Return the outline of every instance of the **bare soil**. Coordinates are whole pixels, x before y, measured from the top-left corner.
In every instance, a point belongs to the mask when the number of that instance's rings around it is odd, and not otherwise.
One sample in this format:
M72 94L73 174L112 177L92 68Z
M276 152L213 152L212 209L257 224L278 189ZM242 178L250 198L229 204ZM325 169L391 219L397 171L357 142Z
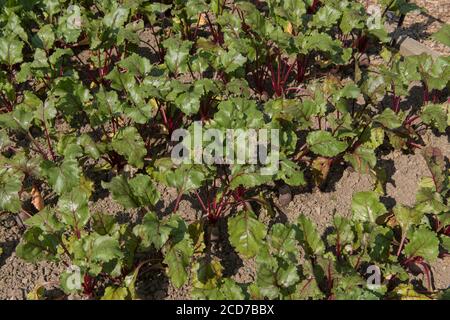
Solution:
M417 5L422 9L417 11L411 12L407 15L401 28L396 31L396 35L403 36L408 36L424 44L435 51L444 55L450 55L450 48L432 39L431 35L440 30L443 25L450 22L450 0L411 0L410 2ZM379 1L377 0L360 0L367 8L371 5L378 5ZM392 23L396 23L397 17L392 17Z
M441 29L442 25L450 23L450 1L446 0L413 0L412 2L425 9L423 12L413 12L406 16L405 21L400 32L407 35L433 49L445 55L450 55L450 48L438 42L431 39L430 36Z

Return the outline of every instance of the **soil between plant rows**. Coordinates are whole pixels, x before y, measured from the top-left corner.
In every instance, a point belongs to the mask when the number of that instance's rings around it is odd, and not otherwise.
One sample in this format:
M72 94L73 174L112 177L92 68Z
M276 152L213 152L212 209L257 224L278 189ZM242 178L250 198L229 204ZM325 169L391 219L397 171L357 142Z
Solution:
M372 189L372 183L368 175L361 175L348 168L336 167L330 174L330 181L324 191L300 189L293 189L293 199L287 206L281 207L282 213L275 217L276 222L295 221L299 214L303 213L314 221L322 233L326 231L326 227L330 225L334 213L349 216L352 194L356 192ZM18 258L14 252L23 232L18 225L13 215L0 216L0 244L4 251L0 258L0 299L25 299L28 292L38 285L47 283L46 287L52 287L52 282L58 281L58 277L64 266L53 263L43 262L35 264L27 263ZM414 204L418 181L425 176L429 176L429 172L419 149L413 155L395 151L381 157L382 164L387 170L389 181L386 188L387 194L382 200L389 210L397 203L408 205ZM140 299L189 299L189 287L185 286L179 289L172 287L162 271L151 270L140 275L137 289ZM246 283L254 281L255 265L254 260L243 260L235 253L230 244L219 240L220 246L214 251L224 265L224 275L229 275L239 282ZM135 211L125 211L109 197L91 203L90 208L92 212L99 211L117 215L122 223L134 223L142 218L142 214ZM432 263L434 284L437 289L450 288L450 256ZM195 199L185 196L180 203L179 213L190 223L200 216L200 208ZM448 163L450 156L450 144L448 135L437 136L428 132L424 138L426 145L430 145L441 149ZM161 187L161 199L157 206L158 214L165 215L170 213L176 197L176 191ZM220 240L227 240L226 225L220 225ZM279 202L275 197L274 202Z
M450 1L446 0L411 0L410 2L415 4L422 8L426 8L425 12L421 12L417 11L408 13L401 28L395 32L398 35L410 37L420 42L439 53L446 55L450 55L450 48L430 38L432 34L440 30L443 25L450 22ZM365 6L367 8L371 5L376 5L380 2L377 0L360 0Z

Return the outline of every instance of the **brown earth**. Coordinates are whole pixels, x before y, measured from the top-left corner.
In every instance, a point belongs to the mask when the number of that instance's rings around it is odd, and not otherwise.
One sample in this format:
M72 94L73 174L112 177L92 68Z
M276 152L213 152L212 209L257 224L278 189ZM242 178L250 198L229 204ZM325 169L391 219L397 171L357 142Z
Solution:
M401 31L402 33L411 37L440 53L447 55L450 55L450 48L429 38L434 33L440 30L443 25L450 22L450 1L446 0L413 0L412 2L425 9L425 12L413 12L406 16L404 24Z
M408 36L424 44L439 53L446 55L450 55L450 48L430 38L432 34L440 30L443 25L450 22L450 1L446 0L411 0L410 2L415 4L423 9L417 11L411 12L407 15L401 28L396 33L397 35ZM376 5L380 2L377 0L359 0L367 7L371 5ZM393 17L391 22L396 23L398 17Z

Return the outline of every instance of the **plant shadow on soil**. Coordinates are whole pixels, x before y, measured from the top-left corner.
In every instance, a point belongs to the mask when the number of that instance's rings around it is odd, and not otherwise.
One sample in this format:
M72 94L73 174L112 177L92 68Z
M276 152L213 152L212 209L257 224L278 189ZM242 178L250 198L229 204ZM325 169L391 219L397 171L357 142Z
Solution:
M442 19L435 17L428 12L422 11L420 14L426 19L420 22L416 22L408 25L403 24L401 28L397 30L397 34L405 34L410 36L416 40L421 40L428 39L433 33L428 31L430 26L436 22L444 24L445 23Z
M7 259L13 254L16 248L16 247L19 243L19 241L17 240L6 240L8 241L1 242L0 245L3 250L2 254L0 256L0 268L5 264Z

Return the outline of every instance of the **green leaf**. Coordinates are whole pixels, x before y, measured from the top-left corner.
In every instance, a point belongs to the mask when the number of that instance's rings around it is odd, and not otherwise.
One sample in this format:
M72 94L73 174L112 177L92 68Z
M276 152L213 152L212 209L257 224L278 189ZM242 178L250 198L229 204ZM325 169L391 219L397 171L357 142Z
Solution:
M148 175L138 174L130 180L129 179L129 184L134 197L140 206L155 205L159 199L160 195L153 183Z
M55 40L55 35L52 28L52 25L48 24L40 28L36 35L32 38L32 42L35 47L47 50L51 49Z
M344 156L344 159L349 162L356 171L364 174L369 173L371 169L375 167L377 161L375 153L373 149L366 148L360 145L353 153L349 153Z
M442 235L440 236L441 244L442 246L444 250L446 250L449 254L450 252L450 237L448 236Z
M94 231L101 235L105 235L110 234L114 231L117 226L114 216L111 215L106 213L97 212L92 215L93 220L92 221L92 227Z
M421 227L413 231L411 236L409 236L409 242L405 245L404 250L405 254L409 257L423 257L426 261L431 262L437 259L439 251L439 240L435 233L424 226Z
M135 53L132 53L131 55L124 59L119 62L119 65L124 68L127 69L128 72L137 76L138 75L142 77L144 77L149 74L152 68L151 62L146 58L139 55Z
M319 255L325 253L325 245L320 236L316 228L312 222L305 216L302 213L297 220L296 231L296 237L308 255Z
M168 269L167 272L172 282L175 287L179 288L188 281L189 274L188 267L189 267L191 258L194 252L194 250L191 239L189 237L185 237L185 238L174 245L167 250L165 254L164 263L168 265Z
M309 278L302 281L297 285L299 298L304 300L308 300L312 299L315 300L319 300L324 298L324 295L322 291L321 291L315 278Z
M340 28L344 34L348 34L355 29L362 29L364 26L364 17L356 10L346 9L348 10L344 10L340 24Z
M57 153L63 156L66 160L69 159L75 159L75 160L83 155L82 148L76 142L76 137L73 135L63 135L58 142L57 147Z
M110 182L102 182L102 187L106 188L111 191L113 199L123 205L126 209L142 207L156 204L160 197L159 193L154 186L149 176L140 174L129 180L123 175L114 177Z
M416 195L416 210L425 213L430 213L439 214L450 209L443 203L443 199L439 193L435 192L434 188L423 187L419 189Z
M354 194L352 200L352 205L351 205L353 216L356 220L369 222L376 223L377 218L386 213L387 211L384 205L379 201L379 197L377 193L373 191L368 191L364 192L359 192Z
M239 173L234 176L230 184L231 188L235 189L236 188L240 186L242 186L246 188L252 188L256 187L273 180L272 176L270 175L263 175L258 172L250 172L240 171Z
M269 265L263 264L259 267L257 274L256 282L254 283L255 289L259 291L262 296L270 299L274 299L278 298L280 289L278 287L276 275L276 271L274 271Z
M296 241L295 237L296 235L294 228L290 226L285 225L278 223L273 225L269 237L271 245L278 255L284 258L286 258L291 255L295 256L297 252Z
M23 41L28 41L28 37L27 33L21 24L21 18L13 12L8 10L8 12L5 11L7 17L7 21L6 25L2 26L3 30L2 30L4 34L13 34L20 38ZM6 19L6 17L3 18L3 23Z
M150 120L151 118L153 107L151 103L144 102L143 96L143 91L142 87L134 87L129 90L133 103L133 105L125 107L124 110L125 114L129 117L135 122L140 124L144 124Z
M333 157L346 150L348 146L346 142L340 141L333 137L331 133L327 131L313 131L308 134L307 139L307 143L310 147L311 151L319 155L327 157Z
M175 38L169 38L163 42L163 46L167 51L164 57L164 60L167 66L170 71L176 74L185 70L189 57L189 51L193 43L189 41L183 41L179 39Z
M116 89L114 90L129 92L135 88L136 84L135 76L131 73L126 73L122 72L117 68L119 67L115 67L105 78L109 80L111 80L111 88Z
M94 261L107 262L117 258L119 259L123 257L123 253L121 252L118 240L108 235L100 236L96 237L92 245L92 250L91 257Z
M72 4L67 7L65 14L60 17L57 30L57 35L64 38L67 43L73 43L77 41L81 33L82 29L83 23L81 15L81 9L77 4Z
M148 248L151 244L158 250L160 250L168 240L173 230L173 226L163 221L159 220L155 213L150 212L145 215L141 224L134 227L133 233L141 239L142 243L141 245L145 248Z
M81 171L78 165L77 160L73 159L65 159L60 166L56 165L52 162L47 160L43 161L41 165L42 174L47 177L49 183L57 194L62 194L68 191L70 191L75 187L79 185Z
M141 136L134 126L122 128L113 139L111 144L112 144L113 149L126 158L130 164L138 168L142 168L144 165L144 157L147 153L147 149L145 148L145 144Z
M437 215L437 217L440 222L444 226L449 226L450 224L450 212L444 212L442 213Z
M324 5L326 6L319 7L321 8L314 14L312 22L314 26L315 26L319 28L326 28L330 27L336 23L341 16L341 12L338 10L328 5Z
M329 34L325 33L321 33L315 30L306 36L300 35L296 37L296 45L299 51L303 53L308 53L314 50L320 51L324 53L329 56L332 62L338 64L347 64L351 56L352 49L350 48L343 49L342 44L339 40L333 39Z
M187 115L189 115L197 113L200 107L200 103L201 93L193 87L190 87L190 88L186 90L182 93L178 95L175 101L176 106L184 113Z
M327 240L330 245L337 245L338 241L341 248L345 247L347 245L352 245L355 238L355 235L352 228L352 224L350 220L344 217L336 215L333 219L334 232L327 236Z
M124 287L118 287L108 286L110 287L106 287L104 295L101 298L101 300L126 300L129 294L128 289Z
M373 121L379 123L382 125L386 128L390 129L394 129L399 128L402 124L402 122L398 115L391 109L385 109L382 113L374 117Z
M13 143L10 138L6 129L1 129L0 132L0 151L6 150L5 149L13 144Z
M102 85L96 95L95 93L93 104L87 107L86 112L88 113L90 122L94 126L102 124L108 121L114 116L118 115L123 112L122 103L119 102L117 92L112 90L113 91L107 91Z
M253 101L241 98L233 98L220 102L218 106L218 111L214 115L214 120L218 128L234 128L239 129L261 128L264 124L264 115L257 107L255 101Z
M210 259L205 257L198 262L194 265L192 270L194 276L192 282L194 288L201 289L213 289L219 286L221 281L223 268L220 262L217 258Z
M48 125L48 121L55 118L57 111L52 104L47 102L43 103L40 98L39 98L34 94L29 91L24 91L24 99L22 103L24 105L31 111L34 113L34 118L39 120Z
M59 241L55 235L46 233L38 227L30 227L25 233L22 237L21 243L17 246L16 251L17 256L26 261L31 262L35 262L45 260L56 260L57 248Z
M19 63L23 61L22 48L23 50L23 42L19 40L4 38L0 38L0 62L8 65L9 66Z
M128 19L129 9L125 7L116 5L104 16L103 20L103 24L108 27L112 29L117 29L124 26L125 23Z
M244 65L247 60L242 54L238 52L233 49L229 50L230 51L220 50L218 53L218 59L220 62L221 66L227 74L233 72L240 67Z
M21 207L21 202L19 196L19 192L22 187L22 176L18 174L13 174L10 170L0 169L0 210L5 211L16 213L20 211Z
M144 30L144 21L141 19L138 20L134 20L124 26L126 27L120 29L117 35L117 39L116 41L118 45L123 45L126 39L129 43L130 43L138 46L141 40L139 36L139 33Z
M253 212L246 211L242 211L228 220L228 229L230 242L235 249L246 258L250 258L256 255L259 251L259 247L263 244L263 240L266 235L267 230L265 225L258 220Z
M276 278L279 285L285 288L287 288L294 285L300 280L297 269L297 265L289 263L282 261L278 270Z
M74 229L79 230L87 223L90 217L88 206L88 195L79 188L75 188L68 193L64 193L59 199L58 204L58 208L61 215L62 221L66 224L72 226Z
M383 144L385 133L384 129L381 127L370 128L370 139L367 140L369 141L364 142L363 146L366 148L375 150L377 148L381 145Z
M306 183L303 172L298 165L291 161L287 159L283 159L285 160L280 161L280 169L277 174L277 178L281 178L287 184L291 186L298 186L305 185Z
M449 47L450 47L450 24L446 23L448 24L444 24L440 30L432 35L432 38L444 44Z
M423 217L424 217L424 213L413 208L401 205L396 205L393 210L394 215L397 221L402 229L403 234L405 234L409 231L412 226L416 226L420 224Z
M376 261L387 262L389 259L392 242L394 235L392 229L385 227L378 226L370 233L370 254L369 252L370 257Z
M170 170L173 165L172 160L167 158L162 158L156 161L155 166L160 170L155 175L157 179L168 186L176 188L179 192L187 193L192 190L200 188L205 180L207 176L204 167L198 165L182 164L174 170Z
M18 104L12 112L0 114L0 126L5 128L9 128L13 130L25 131L26 133L30 127L34 118L34 114L30 108L30 107L24 104Z
M211 289L200 289L194 288L191 293L193 299L212 300L244 300L245 298L244 292L240 285L233 280L229 278L223 278L222 283L215 288Z
M205 224L204 220L200 219L189 224L188 229L189 235L193 242L194 248L195 249L194 254L199 254L203 252L206 247L205 238Z
M94 159L99 159L102 153L102 145L96 143L90 135L86 133L83 133L78 137L77 142L83 149L85 154L93 158Z
M450 104L445 103L443 104L426 104L423 108L421 115L421 119L424 123L432 126L438 129L440 133L445 133L446 129L450 124L450 117L449 110Z
M88 88L85 87L82 82L78 80L75 76L70 77L60 77L56 79L53 89L52 94L50 98L54 100L56 108L62 111L64 117L69 121L79 112L84 111L85 106L91 103L91 99L92 97Z
M342 98L353 99L354 99L358 98L361 92L360 88L355 84L355 83L351 82L345 85L342 89L338 91L334 97L334 99L339 100Z
M58 219L55 210L52 208L46 207L25 221L25 225L32 227L37 227L48 233L55 233L62 230L64 226Z

